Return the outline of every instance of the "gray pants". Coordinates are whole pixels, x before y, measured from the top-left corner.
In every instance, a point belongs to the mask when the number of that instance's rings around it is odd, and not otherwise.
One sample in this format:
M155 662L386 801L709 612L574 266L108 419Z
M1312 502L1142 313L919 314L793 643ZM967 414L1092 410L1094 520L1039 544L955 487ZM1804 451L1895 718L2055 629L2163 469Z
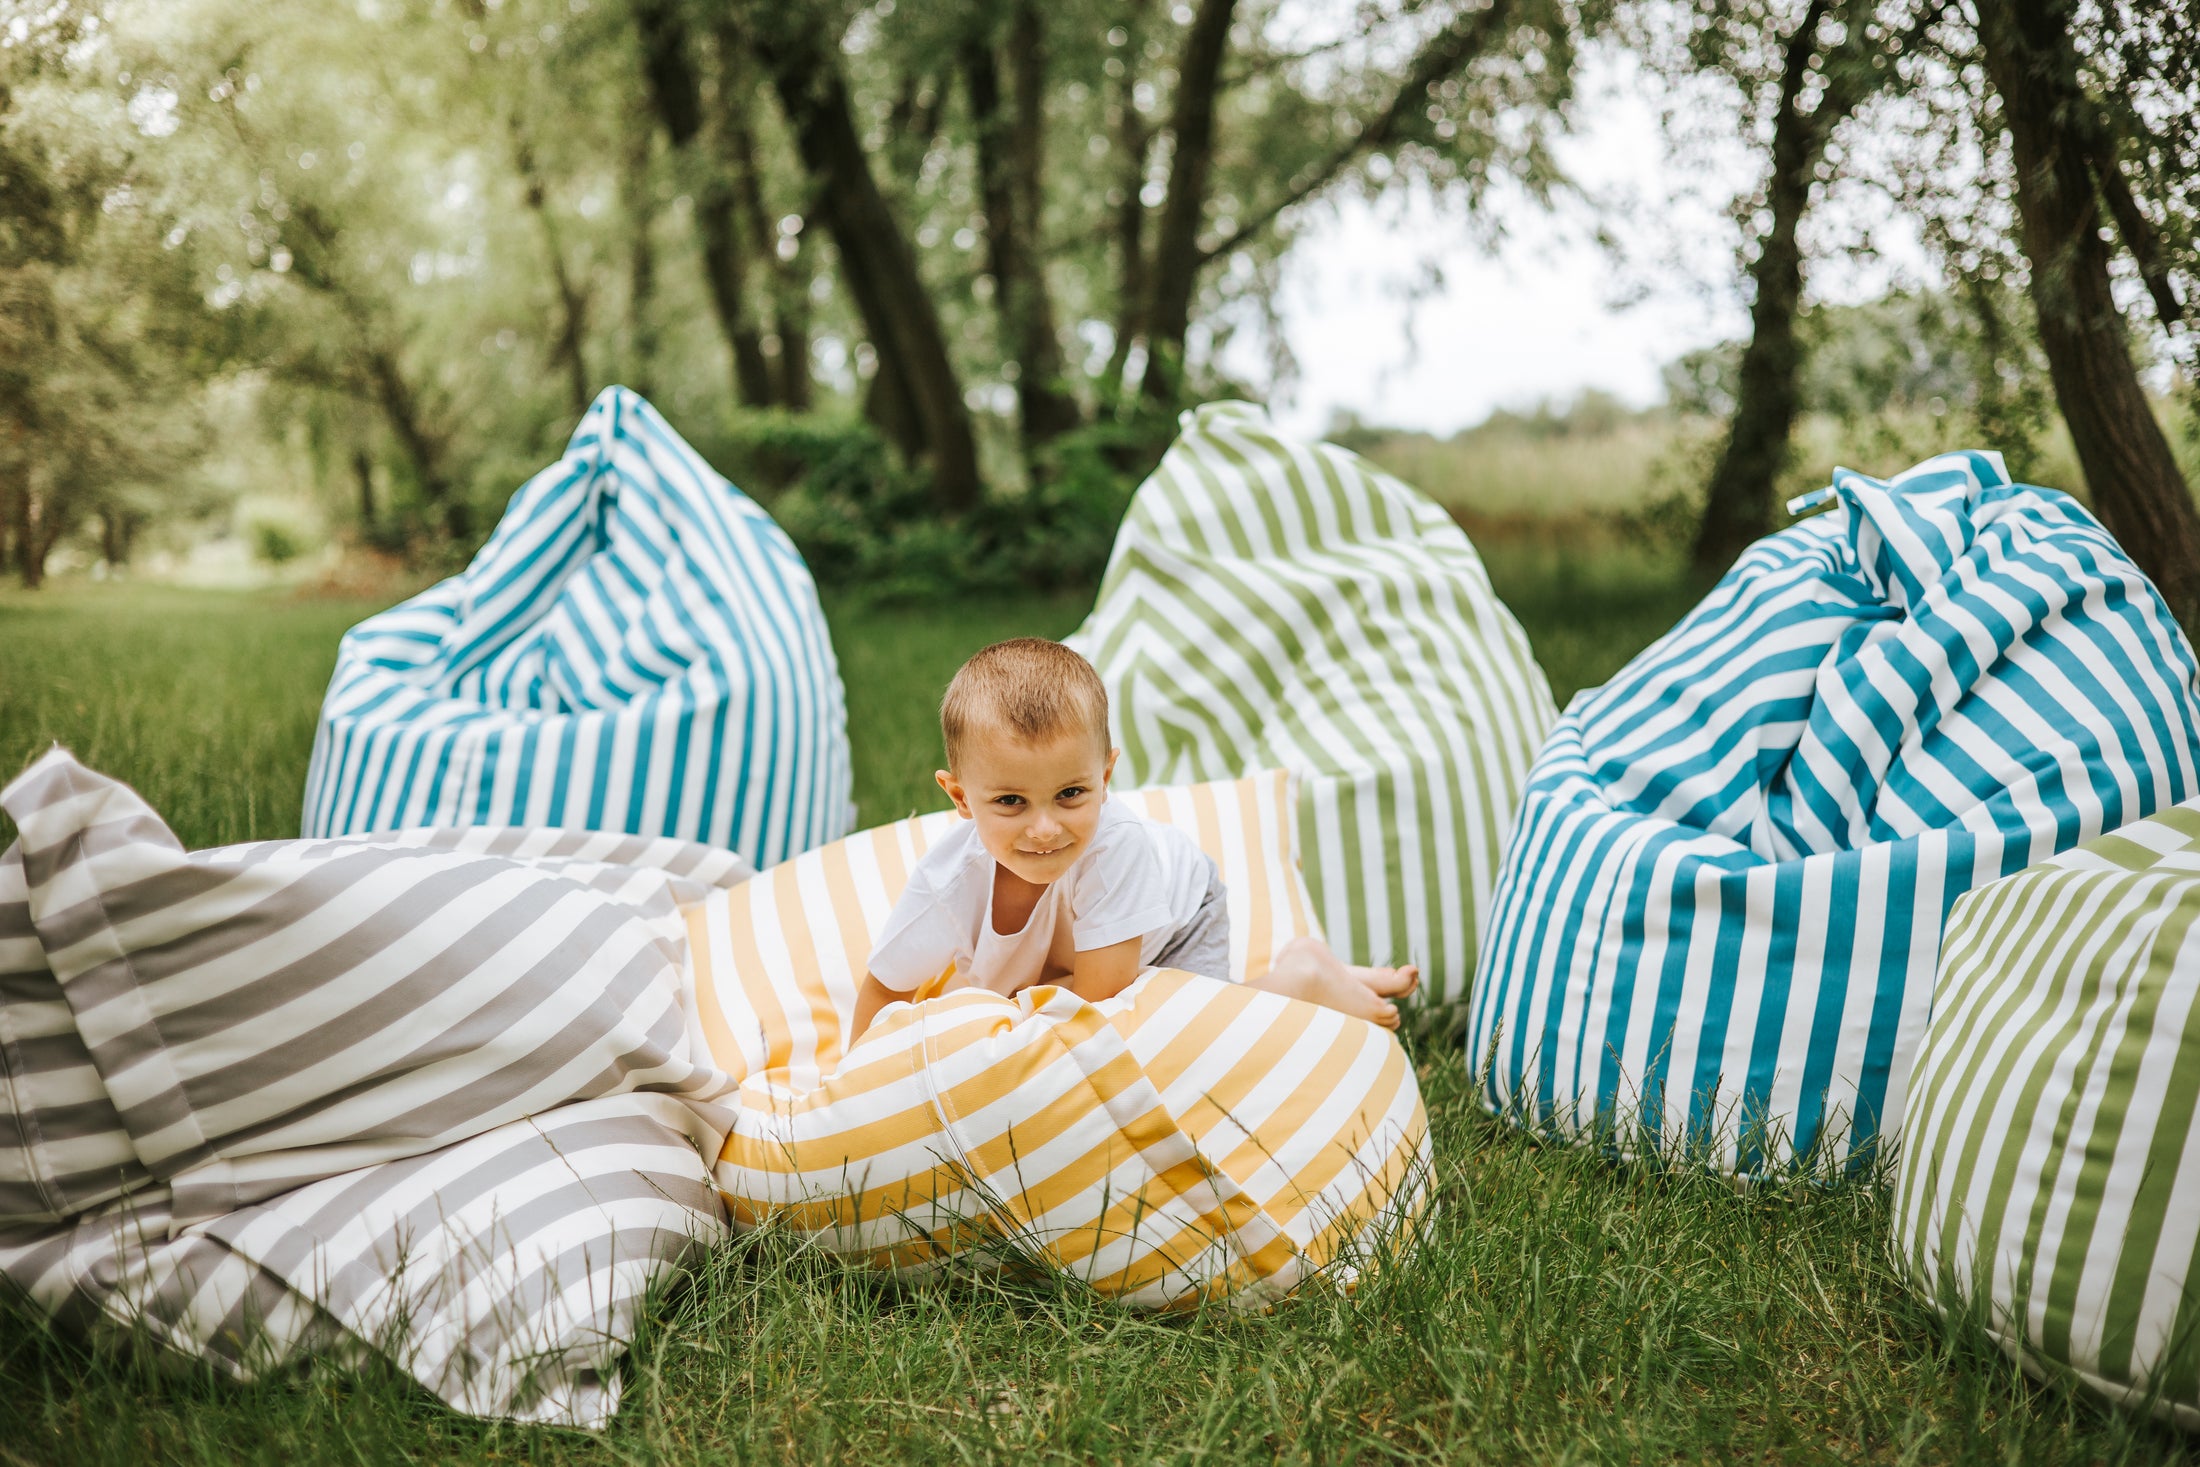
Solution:
M1211 859L1207 891L1194 916L1145 966L1181 970L1230 982L1230 927L1226 890Z

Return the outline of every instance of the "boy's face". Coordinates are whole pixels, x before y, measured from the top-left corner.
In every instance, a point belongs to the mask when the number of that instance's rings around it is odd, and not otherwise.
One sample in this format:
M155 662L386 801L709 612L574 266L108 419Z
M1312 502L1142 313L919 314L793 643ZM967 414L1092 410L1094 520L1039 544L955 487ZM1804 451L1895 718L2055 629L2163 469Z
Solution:
M1050 739L1026 744L1011 738L970 738L963 743L959 771L938 770L936 780L964 817L977 821L979 840L995 861L1021 879L1039 885L1052 884L1083 852L1096 830L1117 753L1085 730L1066 730Z

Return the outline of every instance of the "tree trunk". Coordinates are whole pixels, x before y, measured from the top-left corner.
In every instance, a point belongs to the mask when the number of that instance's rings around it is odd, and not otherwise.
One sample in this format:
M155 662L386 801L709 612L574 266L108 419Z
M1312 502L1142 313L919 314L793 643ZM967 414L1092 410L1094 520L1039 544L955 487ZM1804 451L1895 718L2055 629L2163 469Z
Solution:
M2183 304L2178 298L2157 231L2142 212L2123 173L2114 136L2096 110L2090 107L2088 149L2093 171L2120 238L2147 287L2164 330L2173 334L2183 318Z
M654 315L655 257L652 230L656 210L650 179L654 128L644 125L631 128L628 157L620 185L628 224L629 282L627 309L629 332L628 382L646 399L654 396L654 364L659 353L660 339Z
M1710 480L1704 512L1693 547L1692 562L1699 575L1721 574L1749 545L1771 530L1773 488L1788 459L1794 421L1799 411L1801 351L1795 330L1802 285L1802 254L1798 234L1826 133L1818 115L1801 112L1801 94L1813 75L1818 30L1827 8L1826 0L1813 0L1787 42L1774 127L1768 198L1772 218L1750 270L1754 291L1751 336L1740 361L1736 403L1728 434Z
M913 458L923 453L924 429L915 400L890 360L882 354L877 357L872 377L863 386L863 414L887 439Z
M463 542L472 538L471 507L455 492L443 465L445 449L442 439L425 424L411 389L392 354L378 348L367 353L366 367L375 397L409 461L423 496L442 514L444 532L452 541Z
M43 583L46 561L62 536L74 526L75 516L60 512L65 497L58 492L39 496L38 517L35 527L36 545L34 556L39 584Z
M771 400L789 409L802 412L811 406L807 304L802 287L791 280L791 261L780 259L776 226L764 197L762 172L747 100L754 88L741 62L743 54L739 34L729 24L719 36L722 152L730 172L739 228L745 234L748 251L764 266L771 300L775 343L760 339L761 354L767 365Z
M901 75L888 111L880 160L884 170L882 184L895 208L908 208L925 159L937 137L943 121L953 73L950 68L937 86L920 68Z
M1204 214L1213 159L1215 114L1221 65L1226 51L1235 0L1200 0L1178 65L1171 124L1173 143L1169 181L1155 244L1152 290L1144 324L1148 355L1142 386L1147 398L1172 405L1182 393L1183 357L1192 300L1202 259L1198 237Z
M2030 266L2030 288L2051 379L2100 519L2154 582L2188 635L2200 635L2200 516L2133 367L2124 320L2110 290L2110 251L2102 236L2099 195L2083 141L2071 128L2083 101L2068 27L2069 5L2054 0L1989 0L1980 6L1980 39L1988 74L1999 97L2011 144L2023 243Z
M0 481L0 553L0 572L13 567L25 588L37 589L42 578L42 565L34 567L32 561L36 537L30 501L31 493L27 473L15 477L12 482Z
M760 3L751 7L757 49L770 73L806 172L813 182L816 207L838 249L842 274L879 356L881 374L892 371L906 390L921 428L937 501L944 510L959 511L977 503L982 493L971 421L941 325L908 241L879 189L855 126L850 99L834 53L808 13Z
M791 411L807 411L812 405L811 346L807 272L804 266L804 234L793 235L793 250L774 272L774 327L782 346L778 361L780 402Z
M1131 351L1142 333L1149 290L1145 241L1146 207L1142 195L1153 133L1136 107L1136 88L1148 0L1133 0L1124 14L1126 41L1118 50L1124 73L1117 81L1116 151L1118 155L1117 198L1114 233L1118 275L1116 334L1103 378L1103 397L1110 402L1121 402Z
M21 585L29 591L42 588L47 545L41 516L34 502L36 496L26 475L16 483L10 499L10 528L15 550L16 567Z
M1062 388L1063 367L1058 337L1037 243L1042 192L1045 61L1041 23L1030 0L1020 0L1007 44L1014 61L1014 117L1003 114L995 53L989 39L974 39L965 46L963 65L970 98L982 201L987 225L988 262L996 284L996 311L1004 357L1015 364L1021 436L1027 458L1081 420L1077 404Z
M567 269L555 219L548 206L547 187L530 144L515 114L511 122L515 165L523 183L524 199L541 232L558 308L558 318L552 334L551 361L565 369L570 405L576 420L587 412L593 393L583 354L587 300Z
M443 438L428 425L390 343L400 334L382 329L374 303L351 290L332 266L338 230L309 200L291 203L296 227L292 276L308 289L324 294L351 325L356 343L352 354L363 377L343 376L345 390L359 393L378 406L412 469L423 496L442 514L444 531L454 542L471 539L471 509L455 492L444 466L446 447Z
M746 266L740 247L731 192L715 160L701 159L692 145L704 126L701 87L691 56L687 30L675 0L637 0L634 9L652 105L695 186L693 200L706 280L717 317L732 354L737 398L744 406L769 406L773 398L770 370L761 346L761 335L748 311L745 298Z
M378 520L373 477L374 461L364 446L354 448L353 465L358 488L358 509L363 535L371 540L376 530Z
M762 346L762 334L746 307L746 267L738 241L733 198L723 179L710 183L694 203L703 244L707 278L716 312L733 353L738 401L745 407L769 407L774 398L770 365Z

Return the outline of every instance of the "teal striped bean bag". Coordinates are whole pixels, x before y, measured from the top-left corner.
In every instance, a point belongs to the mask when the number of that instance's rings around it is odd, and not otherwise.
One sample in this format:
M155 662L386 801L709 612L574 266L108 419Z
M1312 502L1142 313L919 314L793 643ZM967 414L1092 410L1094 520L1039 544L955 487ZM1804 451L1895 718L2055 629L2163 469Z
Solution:
M1927 1015L1944 914L1961 893L2195 794L2200 718L2193 653L2155 591L2102 527L2069 496L2009 482L1997 455L1964 452L1935 458L1888 483L1836 470L1831 511L1757 543L1697 609L1606 684L1575 699L1539 755L1501 878L1476 980L1468 1052L1489 1107L1532 1126L1745 1173L1860 1162L1897 1118Z
M1895 1196L1896 1252L1930 1302L1970 1310L2037 1375L2070 1375L2113 1398L2200 1430L2200 806L2187 803L1963 897L1951 913L1933 1013L1905 1111L1905 1134Z
M560 460L519 489L494 534L466 571L359 625L345 635L323 706L305 794L304 833L312 838L431 825L562 826L687 839L734 850L761 868L847 832L851 776L842 684L811 576L792 544L762 509L719 475L636 393L613 386L596 399Z
M1297 838L1305 877L1328 941L1355 961L1423 966L1422 1003L1464 1000L1484 907L1536 744L1555 716L1549 688L1517 622L1495 597L1477 553L1456 524L1426 497L1340 448L1281 437L1258 407L1228 401L1184 414L1182 434L1135 498L1119 534L1094 611L1073 640L1107 682L1128 786L1180 785L1283 766L1297 776Z

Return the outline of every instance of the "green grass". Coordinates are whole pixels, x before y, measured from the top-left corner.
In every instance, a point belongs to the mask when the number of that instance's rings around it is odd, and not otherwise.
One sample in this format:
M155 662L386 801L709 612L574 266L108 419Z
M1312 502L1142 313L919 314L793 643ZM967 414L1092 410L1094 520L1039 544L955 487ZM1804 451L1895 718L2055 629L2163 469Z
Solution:
M1618 1168L1582 1152L1538 1147L1485 1118L1466 1091L1457 1049L1421 1043L1416 1055L1435 1133L1439 1212L1414 1256L1371 1277L1352 1301L1316 1293L1262 1317L1141 1318L1065 1288L984 1278L906 1286L841 1269L768 1236L732 1244L661 1302L631 1356L628 1404L603 1436L477 1423L447 1412L388 1370L310 1365L253 1386L59 1339L16 1305L0 1306L0 1463L474 1462L1493 1461L2159 1462L2191 1458L2193 1443L2025 1380L2002 1358L1905 1295L1882 1253L1887 1200L1873 1185L1738 1192L1714 1180ZM143 789L192 844L293 833L314 711L338 634L365 606L236 595L82 590L0 596L0 761L11 769L54 739ZM866 821L936 805L934 698L948 671L974 647L1004 634L1066 632L1082 608L1043 602L918 611L833 608ZM1611 671L1686 606L1653 557L1611 552L1586 561L1540 550L1493 556L1493 577L1525 621L1562 697Z

